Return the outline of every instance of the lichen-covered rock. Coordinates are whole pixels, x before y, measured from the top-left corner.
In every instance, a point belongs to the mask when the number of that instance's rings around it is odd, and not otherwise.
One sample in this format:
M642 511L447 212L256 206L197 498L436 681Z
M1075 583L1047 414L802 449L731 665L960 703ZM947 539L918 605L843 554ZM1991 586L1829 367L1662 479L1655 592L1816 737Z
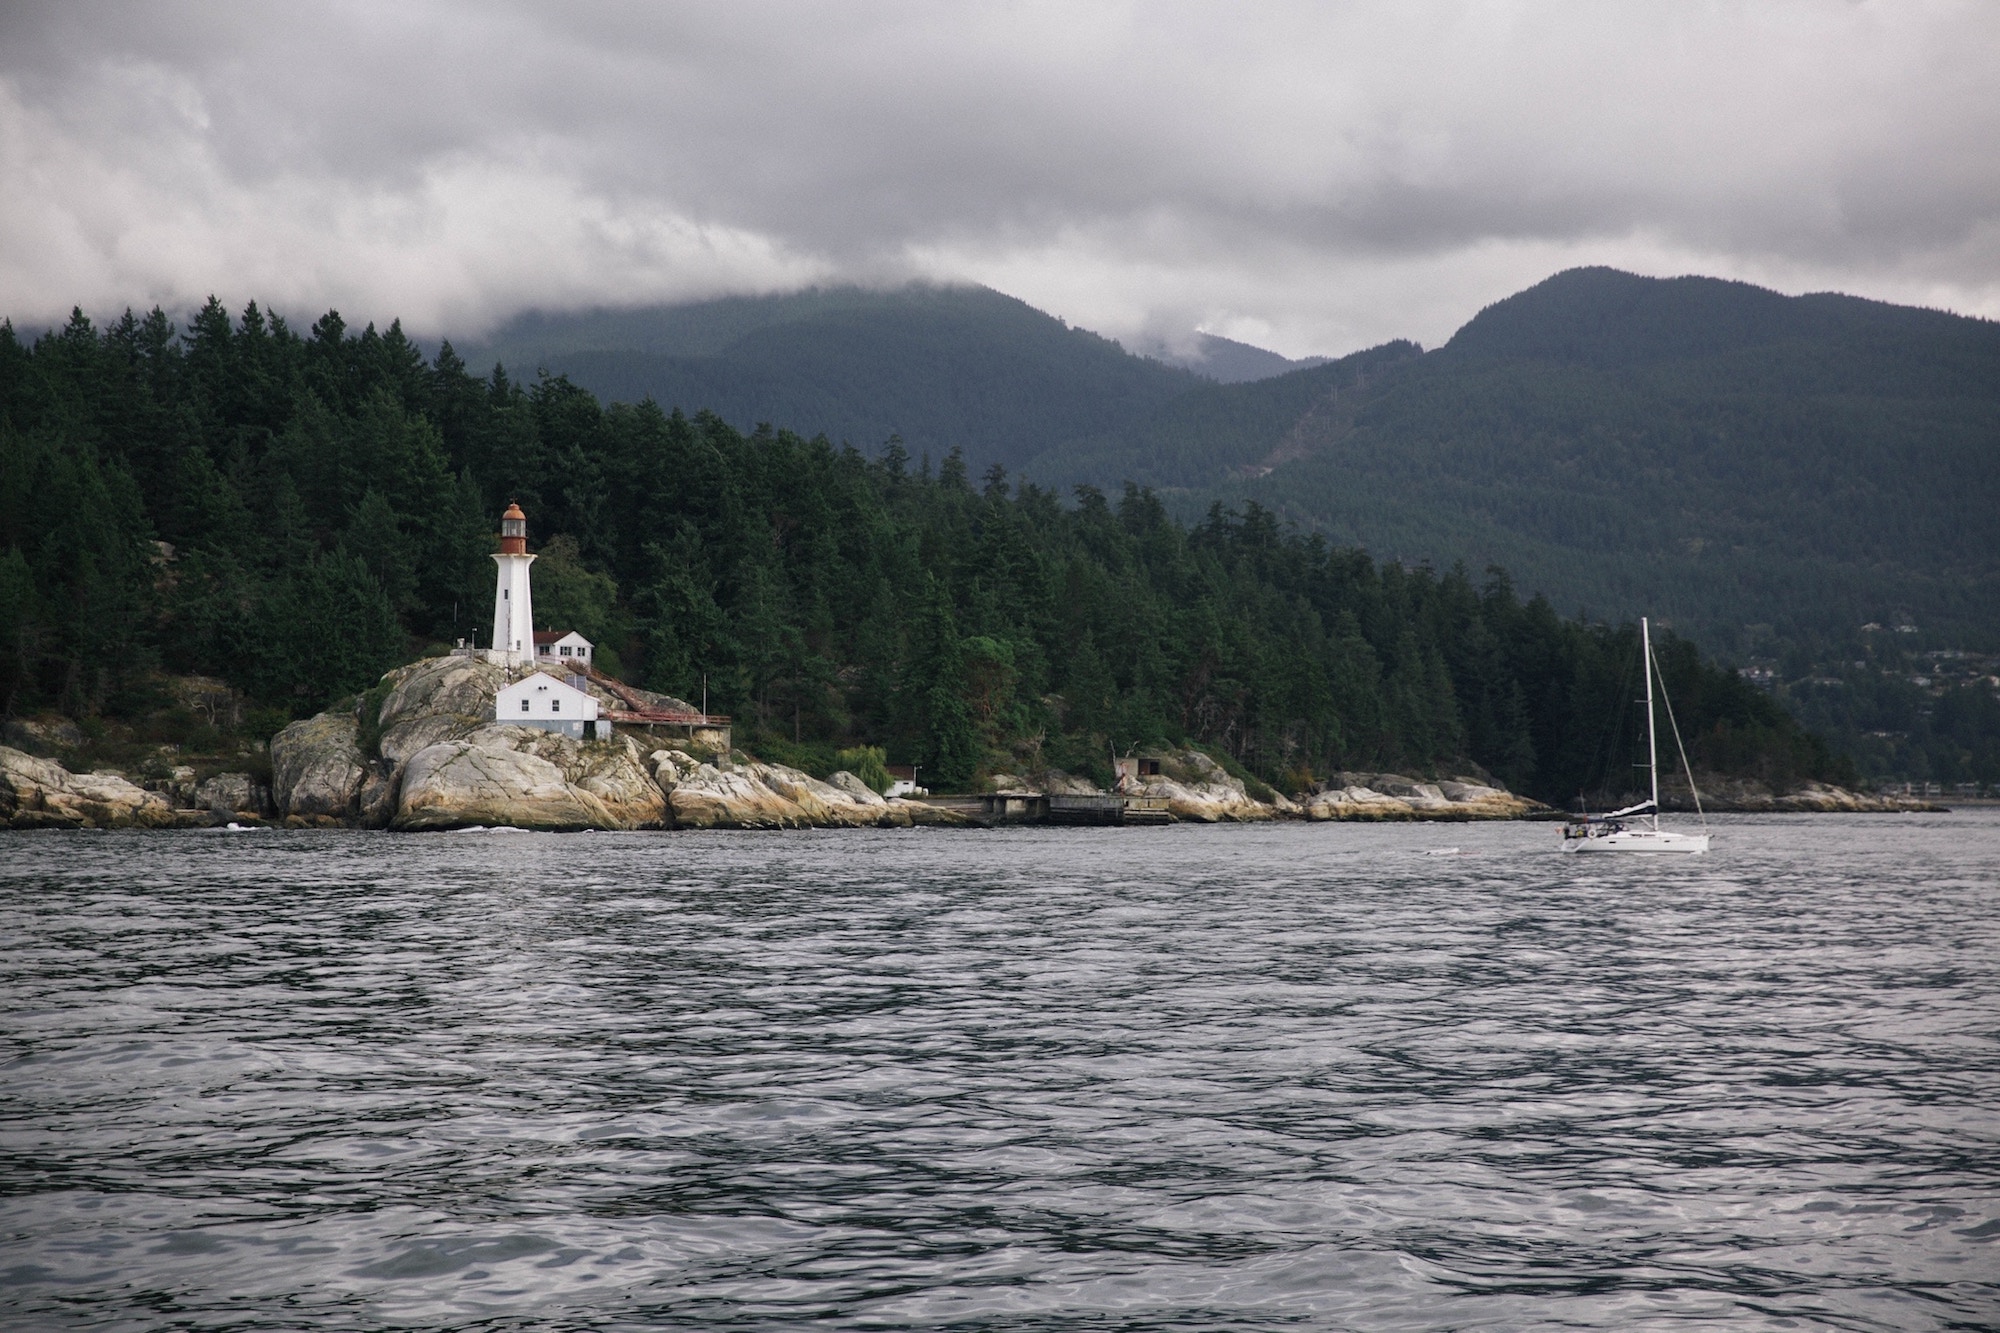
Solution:
M1304 798L1303 811L1308 819L1373 821L1419 819L1437 820L1514 819L1545 809L1542 805L1494 786L1464 778L1452 778L1429 782L1397 774L1339 773L1327 787Z
M74 774L53 761L40 759L9 747L0 747L0 815L15 828L79 828L172 827L178 821L165 795L142 789L118 774L106 772Z
M1460 778L1442 780L1436 785L1452 808L1473 819L1514 819L1548 809L1540 803L1497 787Z
M0 813L13 827L82 827L84 822L80 816L55 813L48 804L49 795L66 787L70 775L60 764L33 756L11 747L0 747Z
M656 776L667 797L676 826L690 828L739 828L743 829L805 827L805 812L734 765L725 769L716 764L693 761L677 750L664 760L656 753Z
M273 773L272 796L279 814L344 819L354 816L357 797L369 772L356 742L357 724L352 712L326 713L287 725L270 743Z
M660 750L651 755L655 776L672 810L674 823L679 827L754 829L820 827L907 826L914 820L904 803L885 801L848 773L836 774L834 781L822 781L790 767L738 759L725 765L701 761L681 750Z
M538 728L488 724L462 739L440 742L414 754L402 768L392 827L408 831L496 824L536 829L625 829L659 827L668 813L663 794L644 769L637 746L628 739L580 741Z
M828 782L864 806L887 808L887 801L852 772L841 770L830 775Z
M1859 793L1830 784L1810 780L1779 794L1767 784L1758 780L1703 777L1701 785L1702 806L1710 812L1795 813L1858 813L1941 812L1947 808L1923 798ZM1684 780L1671 780L1662 772L1661 799L1662 809L1686 812L1695 809Z
M751 774L767 788L797 806L807 824L817 827L857 827L878 825L887 807L883 800L866 801L851 795L840 787L786 766L759 763L748 766Z
M186 765L174 765L170 770L167 777L157 786L175 807L191 809L198 808L196 793L199 786L196 777L196 768Z
M889 815L882 821L883 825L956 828L981 827L981 822L959 811L918 800L902 798L888 799Z
M1202 822L1271 820L1278 813L1274 806L1250 796L1243 782L1230 774L1206 754L1189 749L1162 760L1163 773L1138 779L1136 795L1167 799L1169 812L1177 819Z
M356 798L355 820L364 828L386 828L393 822L398 808L402 770L399 766L386 760L378 760L370 765L368 774Z
M1400 799L1361 785L1351 785L1319 791L1311 795L1303 804L1306 817L1315 821L1348 820L1380 821L1414 819L1417 815L1415 808Z
M480 659L460 657L429 658L399 669L384 679L394 683L381 704L375 723L380 735L379 750L382 759L400 765L420 751L445 741L461 739L494 720L494 699L507 680L505 669Z
M245 814L261 815L267 812L270 801L269 791L247 773L232 772L218 774L199 784L192 793L194 806L221 816Z
M572 787L560 767L533 754L504 747L487 747L467 741L446 741L427 748L411 758L405 767L393 827L404 830L446 829L479 825L503 825L533 829L570 829L613 826L612 817L597 799Z
M628 737L592 742L577 742L539 731L536 752L553 757L576 788L596 798L614 818L617 827L630 829L663 827L670 819L666 795L648 771L640 744Z

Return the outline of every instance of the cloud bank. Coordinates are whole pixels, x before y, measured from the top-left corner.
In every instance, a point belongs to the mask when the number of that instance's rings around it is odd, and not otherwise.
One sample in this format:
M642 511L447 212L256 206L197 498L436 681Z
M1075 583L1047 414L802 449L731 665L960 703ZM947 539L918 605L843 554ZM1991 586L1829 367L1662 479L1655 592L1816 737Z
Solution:
M322 3L315 6L17 4L0 13L0 312L27 326L85 310L257 299L306 318L337 305L353 320L401 317L414 332L473 335L519 309L628 304L911 276L982 282L1111 334L1203 328L1293 354L1341 352L1401 335L1436 343L1483 305L1574 263L1740 277L1788 290L1837 290L2000 317L2000 10L1982 0L1312 4L924 4Z

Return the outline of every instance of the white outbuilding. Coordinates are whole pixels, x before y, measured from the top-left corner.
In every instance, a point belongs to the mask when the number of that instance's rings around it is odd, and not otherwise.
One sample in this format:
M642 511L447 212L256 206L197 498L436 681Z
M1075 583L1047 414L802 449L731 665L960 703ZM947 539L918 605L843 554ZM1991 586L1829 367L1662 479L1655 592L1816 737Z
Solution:
M576 631L537 631L534 636L535 649L538 663L567 666L587 666L592 658L593 643Z
M497 722L536 727L577 738L595 738L598 733L599 704L595 698L578 685L537 671L499 690L496 696L495 718Z

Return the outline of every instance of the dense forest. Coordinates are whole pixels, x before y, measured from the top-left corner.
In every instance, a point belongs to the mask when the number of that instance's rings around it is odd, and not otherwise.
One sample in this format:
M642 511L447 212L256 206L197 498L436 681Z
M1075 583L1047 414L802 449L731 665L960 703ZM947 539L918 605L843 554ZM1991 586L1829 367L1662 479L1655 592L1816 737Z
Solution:
M82 316L29 344L0 327L0 694L10 715L57 707L79 717L140 709L159 671L216 674L263 703L267 727L366 685L384 668L482 630L490 613L494 517L509 499L529 512L543 627L581 629L626 678L734 713L746 744L808 765L837 746L872 742L952 786L1024 762L1101 773L1114 746L1198 742L1266 781L1294 786L1340 768L1449 769L1475 763L1522 790L1556 799L1630 778L1607 738L1628 727L1636 682L1632 631L1561 620L1544 599L1519 600L1503 575L1409 569L1288 532L1255 504L1180 526L1146 490L1054 492L1011 483L999 466L974 479L958 453L916 460L895 440L877 457L766 427L744 434L717 418L600 401L563 378L473 374L447 346L429 361L395 326L353 334L331 313L301 335L250 305L237 320L212 301L182 334L158 311L96 328ZM1767 697L1670 639L1663 670L1700 765L1779 781L1849 773Z

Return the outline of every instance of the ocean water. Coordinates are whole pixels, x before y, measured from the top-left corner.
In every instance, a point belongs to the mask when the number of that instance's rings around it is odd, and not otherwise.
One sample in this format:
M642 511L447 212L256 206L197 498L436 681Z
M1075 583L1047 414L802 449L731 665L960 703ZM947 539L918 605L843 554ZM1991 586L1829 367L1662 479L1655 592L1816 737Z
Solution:
M42 1329L1037 1329L2000 1328L2000 815L1939 816L1719 818L1715 854L1687 860L1562 857L1553 825L1328 826L735 834L0 833L0 1325Z

